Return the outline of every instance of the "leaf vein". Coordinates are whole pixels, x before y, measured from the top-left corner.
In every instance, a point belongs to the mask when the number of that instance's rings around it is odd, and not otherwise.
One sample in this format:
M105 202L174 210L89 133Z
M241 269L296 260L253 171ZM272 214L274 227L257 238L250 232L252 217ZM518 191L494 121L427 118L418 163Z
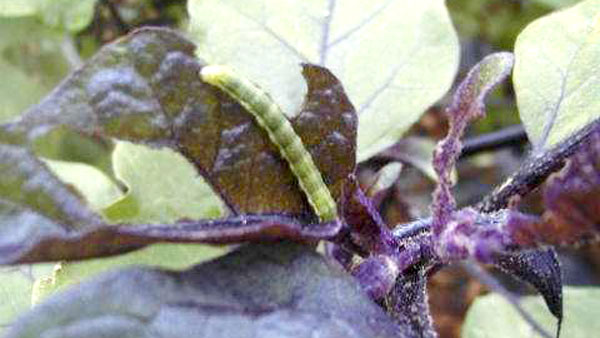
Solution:
M403 62L396 66L395 68L388 78L384 82L380 87L376 88L372 94L368 96L367 100L361 105L357 112L359 116L363 111L369 108L376 99L392 85L394 80L398 74L408 63L407 62ZM414 55L418 53L421 48L422 47L418 46L412 50L409 54L406 59L412 59Z
M394 1L389 0L369 15L355 26L350 29L344 33L343 33L331 42L327 47L330 48L349 38L353 34L366 26L371 22L378 16Z
M299 50L292 45L276 32L274 31L264 23L242 12L235 6L230 6L230 8L239 15L245 18L251 22L255 24L284 47L286 49L294 54L304 62L309 62L309 58L306 56Z
M328 50L329 38L331 26L331 22L333 17L336 4L336 0L329 0L328 8L328 12L326 17L323 23L323 28L322 39L320 49L320 65L325 65Z

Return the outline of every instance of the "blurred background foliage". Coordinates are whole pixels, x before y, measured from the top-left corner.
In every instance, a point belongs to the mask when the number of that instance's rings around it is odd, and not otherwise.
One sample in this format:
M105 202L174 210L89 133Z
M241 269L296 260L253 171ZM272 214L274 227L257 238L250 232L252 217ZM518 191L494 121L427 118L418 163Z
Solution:
M101 46L142 26L165 26L185 31L188 23L186 0L0 0L0 100L0 123L8 122L44 96L70 72L95 53ZM574 4L578 0L448 0L447 4L461 42L461 64L458 79L487 54L502 50L513 51L516 36L531 21L554 10ZM0 299L5 300L0 306L0 331L16 314L31 306L34 281L39 280L34 301L49 290L71 283L68 278L80 279L119 264L152 263L181 268L225 251L221 249L188 246L175 251L157 247L148 255L139 254L103 263L96 262L88 266L72 265L53 270L53 264L0 268ZM135 189L148 193L142 199L149 200L156 191L127 181L128 176L135 183L135 171L129 170L129 174L115 173L113 151L115 144L91 140L68 130L56 130L35 144L35 151L50 160L84 164L99 170L116 187L110 192L113 199L122 199L106 213L114 219L152 221L153 217L167 222L171 213L196 215L191 211L195 206L172 200L167 215L150 207L153 214L140 213L133 215L120 214L116 205L133 202ZM476 297L486 292L486 288L459 267L450 267L435 275L430 282L430 302L440 337L459 337L467 308ZM460 162L458 170L460 179L456 190L460 204L474 203L517 167L527 150L527 142L521 142L518 146L472 156ZM414 218L427 215L433 181L415 167L406 166L381 205L389 225L402 223ZM519 124L513 89L507 82L488 99L488 116L470 127L469 138ZM589 245L577 250L560 252L568 285L587 285L600 283L600 247ZM444 136L447 126L441 112L448 98L426 111L408 134L436 140ZM362 182L372 182L380 166L375 160L360 165ZM140 171L152 169L145 168L149 157L162 158L170 154L146 155L147 150L128 149L128 145L120 145L121 151L133 152L146 161L138 163ZM527 293L532 291L502 275L498 275L513 291ZM209 217L218 217L224 212L216 201L209 201ZM527 209L535 210L539 206L535 195L528 199ZM61 273L65 276L63 280L51 280ZM49 281L56 287L42 286ZM176 267L168 264L180 260ZM158 261L147 257L163 257ZM466 336L475 337L472 330ZM63 170L76 170L72 167Z

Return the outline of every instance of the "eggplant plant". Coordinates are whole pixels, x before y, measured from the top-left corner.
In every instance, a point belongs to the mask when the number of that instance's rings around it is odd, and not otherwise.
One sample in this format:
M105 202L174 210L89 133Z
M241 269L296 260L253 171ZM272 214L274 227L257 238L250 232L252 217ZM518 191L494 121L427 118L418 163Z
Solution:
M37 281L34 307L6 327L5 337L437 337L427 302L426 280L450 263L490 264L533 286L542 295L560 334L563 312L561 269L553 248L597 240L600 229L600 124L599 119L600 2L588 0L535 21L519 35L514 52L490 52L461 79L444 112L450 128L433 152L431 170L437 181L429 216L389 228L380 212L377 191L387 187L360 185L356 164L373 158L392 163L406 155L400 137L421 113L449 89L458 65L458 42L442 0L418 4L408 1L375 1L359 16L349 3L330 1L297 2L189 0L190 37L168 28L141 28L105 46L73 72L37 104L0 127L0 264L11 266L44 262L62 262L50 278ZM485 115L485 97L512 74L520 115L533 149L517 171L477 204L459 207L453 194L453 170L463 147L462 137L471 122ZM170 269L149 266L127 267L78 283L77 264L100 257L135 255L162 243L220 245L210 251L191 251L193 267ZM67 163L44 146L54 138L66 135L105 157L101 165L85 153ZM521 198L541 189L545 211L537 215L518 210ZM162 255L163 266L175 267L177 258ZM138 259L132 262L156 264L155 258ZM61 280L76 284L62 291ZM413 13L402 23L397 13ZM155 163L144 152L155 152ZM539 335L549 334L536 326Z

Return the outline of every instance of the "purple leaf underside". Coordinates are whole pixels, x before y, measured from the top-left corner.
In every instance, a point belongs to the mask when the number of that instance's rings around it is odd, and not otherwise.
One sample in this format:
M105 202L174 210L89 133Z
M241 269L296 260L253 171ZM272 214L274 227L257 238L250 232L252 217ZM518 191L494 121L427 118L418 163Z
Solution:
M59 295L50 298L19 319L11 328L6 337L11 338L48 336L67 338L94 336L111 337L145 337L149 336L172 337L284 337L336 337L375 338L414 337L407 329L395 323L380 307L368 300L357 284L342 270L327 264L324 259L308 247L290 243L268 244L246 246L217 260L203 264L185 272L172 272L142 268L134 268L104 275L90 282L81 284Z
M560 265L556 255L553 249L547 249L545 250L539 250L527 251L514 255L508 255L500 258L493 264L498 268L516 278L530 284L542 295L549 310L559 321L559 328L563 317L562 288L562 279Z

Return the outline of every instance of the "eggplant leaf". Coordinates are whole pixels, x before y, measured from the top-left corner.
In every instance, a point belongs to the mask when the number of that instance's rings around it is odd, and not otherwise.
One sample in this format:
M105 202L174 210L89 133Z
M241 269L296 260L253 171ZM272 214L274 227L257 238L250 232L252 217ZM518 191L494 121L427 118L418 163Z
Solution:
M462 331L462 338L506 337L515 338L526 338L541 337L503 297L496 293L477 298L468 311ZM600 292L597 288L587 287L565 287L565 311L567 315L561 329L561 336L573 338L593 337L600 330L600 326L597 321L600 298ZM534 319L544 327L548 333L556 331L556 325L555 321L544 308L544 301L540 297L528 296L523 298L521 303L524 309L530 313Z
M227 214L225 207L206 182L198 175L196 170L185 158L169 149L153 149L123 141L117 143L113 155L113 162L115 174L119 180L127 186L127 194L122 198L101 211L111 222L128 223L151 223L168 224L184 218L191 219L203 219L223 217Z
M64 338L88 336L117 337L149 337L158 335L162 337L201 336L222 337L304 337L314 335L321 337L390 337L407 336L407 331L393 322L377 305L369 301L355 282L344 272L328 264L310 248L296 244L283 243L272 245L250 245L219 259L183 272L171 272L139 267L105 275L93 281L82 284L66 292L50 298L17 321L8 332L7 338L47 336Z
M36 265L9 267L4 267L0 268L0 297L3 301L0 305L0 337L10 326L16 316L31 308L32 304L32 291L35 279L51 271L54 264L36 264Z
M203 65L193 56L194 47L191 43L172 31L161 29L142 29L104 48L82 68L73 74L49 96L37 106L26 112L19 124L32 138L56 126L68 126L83 133L121 139L161 147L169 147L187 158L212 186L233 213L269 213L278 212L306 216L311 216L311 211L287 164L251 115L225 94L202 82L198 74ZM301 138L306 135L309 150L335 198L339 197L343 181L354 170L355 156L343 156L339 154L353 154L355 148L356 116L339 83L326 69L306 64L303 73L310 89L300 114L293 124Z
M30 109L16 122L2 126L0 140L16 145L3 146L2 164L12 174L4 176L0 183L7 188L2 193L3 223L2 263L79 259L125 252L156 242L194 242L229 243L255 239L289 238L310 239L331 238L339 229L339 222L313 225L305 220L314 218L294 177L264 132L241 106L210 86L201 82L198 73L202 66L193 55L194 46L176 33L162 29L145 29L136 32L104 48L86 64L73 74L38 105ZM134 166L125 164L137 156L135 151L115 160L116 172L130 187L127 197L105 210L107 215L119 221L152 222L158 225L143 224L137 227L109 226L87 206L81 198L61 182L21 144L34 144L43 135L60 128L69 128L85 135L112 137L160 147L168 147L183 155L211 184L233 213L270 213L270 215L247 215L221 220L181 220L170 226L177 218L207 216L197 210L181 213L179 201L176 210L169 211L168 202L159 209L141 201L165 190L154 186L141 191ZM310 88L300 115L293 121L301 136L305 135L307 144L335 197L339 198L344 182L355 166L354 153L355 149L356 117L339 83L326 69L305 64L304 73ZM37 185L50 196L41 202L20 193L21 188ZM195 176L189 167L186 179L178 183L179 189L188 188ZM122 210L133 210L136 203L146 211L123 215ZM153 180L166 180L169 176L161 175ZM180 165L166 169L185 168ZM43 182L38 179L40 175L46 178ZM138 170L145 173L143 164ZM149 160L147 165L158 165Z
M342 4L327 0L285 2L269 0L195 0L188 3L192 32L199 46L199 55L212 63L228 64L266 89L287 114L294 116L306 89L302 78L298 76L298 64L308 62L329 68L343 83L360 116L358 135L358 160L362 161L393 144L420 116L422 112L448 90L458 66L458 42L443 0L416 2L408 0L385 0L371 1L367 4L356 0Z
M530 140L538 152L549 149L600 117L600 93L597 89L600 85L600 72L596 60L600 59L600 3L596 0L587 0L567 9L553 13L532 23L518 36L515 47L516 60L514 74L514 83L520 115Z
M0 0L0 16L12 17L35 16L39 18L47 26L59 30L65 30L73 32L77 32L87 27L92 20L95 6L97 0L21 0L16 2L9 0Z
M109 226L85 204L84 200L75 191L64 184L50 172L42 162L34 157L29 151L14 145L0 145L0 165L3 175L0 186L0 264L8 264L79 259L124 253L157 242L231 243L254 239L271 239L284 237L311 240L333 237L339 230L339 222L311 225L300 222L296 219L277 215L247 216L221 220L183 221L167 225Z
M0 109L0 123L8 121L18 116L23 110L36 103L48 93L68 72L68 64L61 51L62 35L51 29L40 24L34 17L3 17L0 13L0 71L2 78L0 85L0 95L2 102Z

